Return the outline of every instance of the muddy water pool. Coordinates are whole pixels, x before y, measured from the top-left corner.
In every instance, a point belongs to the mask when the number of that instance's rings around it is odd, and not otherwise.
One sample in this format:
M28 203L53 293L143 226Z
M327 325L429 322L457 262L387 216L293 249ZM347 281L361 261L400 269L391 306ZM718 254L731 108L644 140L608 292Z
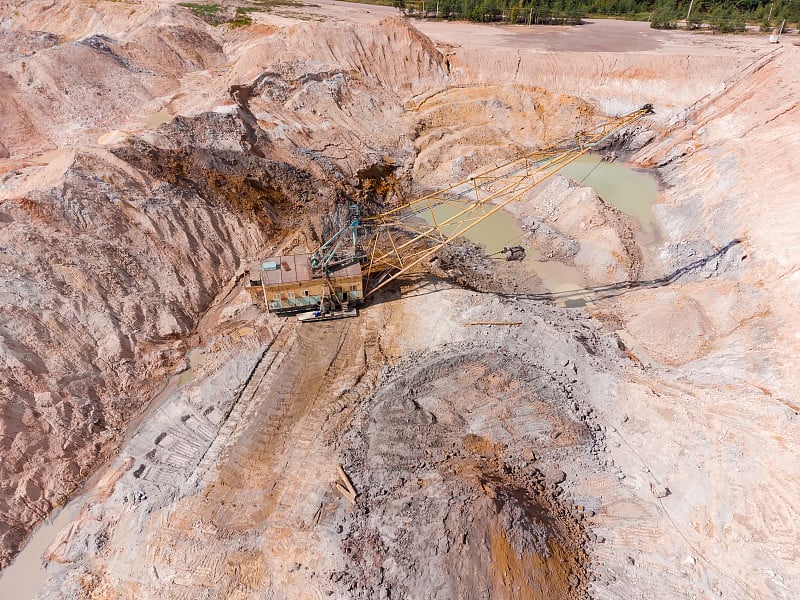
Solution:
M604 201L632 217L640 224L639 242L646 246L658 241L659 235L652 211L652 205L658 196L659 188L656 178L616 162L604 162L598 155L584 155L560 170L561 174L595 190ZM582 278L578 269L556 261L544 261L530 252L524 263L538 275L547 291L559 295L555 302L565 306L582 306L592 299L588 296L580 293ZM519 244L525 233L511 214L501 209L464 234L467 239L484 247L488 255L499 253L503 247ZM433 214L425 212L420 215L428 224L444 221L458 213L460 209L445 204L433 208ZM464 225L442 227L446 234L453 234Z
M513 215L503 209L491 215L468 231L464 236L469 240L484 247L488 256L501 251L503 247L518 244L524 233ZM420 217L428 224L434 224L434 216L436 222L442 222L458 214L462 209L448 205L438 205L432 209L432 213L428 211L421 213ZM462 229L466 225L444 225L442 229L446 235L451 235Z
M635 170L616 162L603 162L599 155L585 155L562 168L559 172L585 186L592 187L603 200L637 220L641 229L641 242L645 244L654 243L659 237L651 206L658 196L659 188L657 180L648 174Z
M74 519L77 515L82 503L77 497L63 508L57 510L43 523L34 531L24 547L12 564L5 568L0 575L0 598L11 600L32 600L48 575L46 567L43 563L43 555L53 542L60 531Z
M167 123L172 120L173 116L168 110L162 109L150 115L146 123L146 127L149 129L154 129L165 123Z

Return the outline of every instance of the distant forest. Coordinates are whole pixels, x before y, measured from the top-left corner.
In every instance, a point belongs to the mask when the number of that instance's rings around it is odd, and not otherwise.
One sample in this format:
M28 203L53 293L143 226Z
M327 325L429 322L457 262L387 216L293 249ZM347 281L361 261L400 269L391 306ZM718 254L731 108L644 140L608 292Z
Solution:
M409 16L450 19L464 19L473 21L536 24L578 24L583 18L600 16L636 20L648 20L654 28L675 28L679 26L693 28L704 27L723 32L744 31L746 23L760 26L763 31L771 31L785 20L787 25L796 25L800 20L800 0L599 0L393 0L393 5Z

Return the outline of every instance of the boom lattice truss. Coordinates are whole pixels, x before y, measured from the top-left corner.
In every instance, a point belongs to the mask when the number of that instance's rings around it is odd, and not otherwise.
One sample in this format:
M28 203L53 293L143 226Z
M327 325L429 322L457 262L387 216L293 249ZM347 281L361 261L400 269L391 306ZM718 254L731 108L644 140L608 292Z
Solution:
M370 295L396 279L415 269L445 246L503 208L516 201L565 166L596 147L608 137L652 112L652 105L646 105L639 109L609 120L569 138L483 171L476 175L430 194L373 216L359 217L355 206L352 220L313 254L312 265L316 271L327 272L336 262L340 246L352 235L352 244L361 246L360 254L365 260L366 296ZM449 216L438 218L436 209L444 206ZM368 235L358 236L358 230L366 231Z
M365 273L368 282L372 284L367 291L369 295L410 271L431 257L442 248L481 222L523 196L565 166L596 147L609 136L652 112L652 105L646 105L639 109L606 121L589 130L582 131L573 137L514 159L445 188L377 215L362 218L362 223L373 231L365 247L368 262ZM451 207L449 217L438 220L434 209L443 205ZM424 214L430 222L425 222L419 216Z

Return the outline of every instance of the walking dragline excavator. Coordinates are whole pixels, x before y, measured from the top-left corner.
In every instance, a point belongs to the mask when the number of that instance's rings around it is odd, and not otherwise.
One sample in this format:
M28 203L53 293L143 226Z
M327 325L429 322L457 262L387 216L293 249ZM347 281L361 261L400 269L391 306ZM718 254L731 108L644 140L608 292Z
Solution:
M255 297L262 297L270 312L278 314L299 314L302 322L356 316L358 306L364 299L405 274L417 269L443 248L492 215L525 196L530 190L584 154L598 147L605 140L653 111L649 104L637 110L611 119L562 141L495 166L441 190L374 215L361 215L357 205L351 206L347 223L311 254L296 254L268 258L250 276L250 292Z

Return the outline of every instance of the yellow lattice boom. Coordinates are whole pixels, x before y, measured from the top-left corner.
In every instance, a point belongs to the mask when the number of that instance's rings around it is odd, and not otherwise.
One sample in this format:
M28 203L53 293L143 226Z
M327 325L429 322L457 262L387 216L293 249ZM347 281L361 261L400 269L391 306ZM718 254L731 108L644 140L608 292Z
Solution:
M606 121L591 129L582 131L570 138L524 155L488 169L455 184L377 215L363 218L362 223L372 228L372 234L365 248L368 260L365 274L368 282L379 276L374 285L369 288L366 295L372 294L392 281L414 269L441 249L495 213L524 196L528 192L564 167L591 150L609 136L652 112L652 105L645 105L640 109ZM456 213L440 220L433 209L448 205ZM424 214L431 224L419 217Z

